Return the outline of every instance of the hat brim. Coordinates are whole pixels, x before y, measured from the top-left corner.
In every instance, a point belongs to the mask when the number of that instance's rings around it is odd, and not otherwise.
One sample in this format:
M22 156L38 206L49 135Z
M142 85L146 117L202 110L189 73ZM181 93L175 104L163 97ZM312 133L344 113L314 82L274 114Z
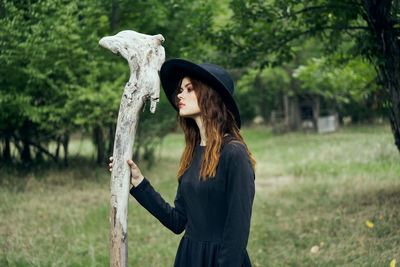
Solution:
M175 110L179 111L179 109L175 103L175 96L180 80L186 76L199 80L204 83L208 85L219 93L228 109L231 111L235 118L236 124L240 130L241 124L240 115L239 110L233 97L227 90L222 82L218 78L208 71L200 66L192 62L182 59L171 59L163 63L160 72L160 77L162 86L167 97L171 104Z

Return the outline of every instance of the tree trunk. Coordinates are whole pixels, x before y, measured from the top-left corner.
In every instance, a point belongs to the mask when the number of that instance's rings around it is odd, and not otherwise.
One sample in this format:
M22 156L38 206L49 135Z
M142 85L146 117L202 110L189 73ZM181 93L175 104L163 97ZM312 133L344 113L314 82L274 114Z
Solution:
M313 96L313 122L314 130L317 131L318 131L318 121L320 113L320 97L318 95L314 95L316 96Z
M3 152L3 158L5 162L9 162L11 160L10 143L10 136L7 132L4 137L5 145Z
M299 98L297 93L300 86L298 80L293 77L293 70L288 68L287 72L289 76L290 77L291 77L289 86L291 91L293 94L293 96L289 97L289 108L289 129L292 131L297 131L300 127L301 121L299 103ZM298 59L296 56L294 59L294 63L297 64Z
M63 142L64 156L64 166L68 166L68 150L69 138L69 134L67 133L65 134L64 135L63 140L62 144Z
M41 150L37 148L34 150L36 150L35 159L36 162L42 162L43 160L43 154Z
M288 131L290 127L289 126L289 115L290 117L289 108L289 98L287 94L285 93L283 96L284 115L284 120L285 130Z
M297 95L295 95L289 98L289 127L291 131L295 131L299 130L301 121L299 105L299 100Z
M24 141L23 139L22 143L23 141L23 148L21 156L21 160L25 162L26 164L26 162L30 162L31 161L31 157L29 141Z
M101 125L96 125L93 130L94 132L94 142L96 146L97 150L97 161L96 159L97 164L101 164L104 162L105 158L105 143L103 131Z
M255 78L255 83L256 87L258 87L260 95L259 94L260 98L259 106L260 114L264 120L264 122L267 122L268 121L267 114L267 96L266 89L263 83L261 76L261 69L257 74Z
M113 167L111 176L110 227L110 266L127 266L128 260L127 225L128 203L130 176L131 175L129 166L125 160L132 157L136 131L139 120L139 116L144 107L146 100L150 98L151 102L150 107L150 111L154 113L159 99L160 81L158 75L161 66L165 59L165 52L160 43L165 39L160 35L151 36L131 31L123 31L113 36L105 37L101 39L99 43L101 46L110 50L115 54L120 55L127 60L130 68L130 77L128 82L125 87L121 101L116 130L113 155Z
M111 31L114 32L115 32L118 26L118 1L114 0L112 2L111 19Z
M59 154L61 142L61 138L59 135L57 138L57 145L55 155L55 161L58 162L59 158Z
M388 103L388 110L390 121L395 143L400 153L400 51L399 28L395 28L396 22L392 19L397 17L398 7L398 1L386 0L377 1L375 0L365 0L363 4L367 14L366 20L370 29L375 37L378 49L378 66L379 70L378 75L382 84L387 90L387 94L386 98ZM397 3L396 7L391 6Z
M109 126L108 131L109 129L109 134L108 138L109 140L107 150L107 155L112 155L114 144L114 138L115 128L115 124L113 123L112 122Z

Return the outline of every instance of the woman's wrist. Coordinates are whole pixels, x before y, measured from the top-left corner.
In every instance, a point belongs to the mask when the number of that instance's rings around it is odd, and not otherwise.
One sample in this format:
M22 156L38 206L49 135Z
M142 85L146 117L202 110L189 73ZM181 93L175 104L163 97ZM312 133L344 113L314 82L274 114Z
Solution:
M144 179L144 178L143 174L140 178L136 179L131 179L131 184L132 182L133 187L137 187Z

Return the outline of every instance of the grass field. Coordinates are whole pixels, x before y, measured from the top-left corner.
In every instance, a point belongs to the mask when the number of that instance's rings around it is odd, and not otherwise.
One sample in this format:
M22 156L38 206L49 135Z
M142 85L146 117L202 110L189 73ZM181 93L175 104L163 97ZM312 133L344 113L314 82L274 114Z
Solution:
M389 127L379 126L369 127L360 126L344 128L333 134L297 133L275 136L266 128L243 129L242 133L257 162L256 175L256 192L249 240L247 250L254 266L388 266L396 260L400 263L400 156L393 143L393 138ZM59 169L53 166L42 166L28 172L7 167L0 168L0 266L109 266L109 175L105 162L104 167L93 167L90 160L79 158L71 161L70 167ZM129 266L172 266L180 238L164 227L131 197L130 201L128 225L129 253ZM158 159L152 167L138 164L144 174L158 191L170 203L172 203L176 192L176 173L184 143L182 134L169 134L157 154ZM85 147L86 154L91 145L77 140L71 143L71 150L79 153L79 148Z

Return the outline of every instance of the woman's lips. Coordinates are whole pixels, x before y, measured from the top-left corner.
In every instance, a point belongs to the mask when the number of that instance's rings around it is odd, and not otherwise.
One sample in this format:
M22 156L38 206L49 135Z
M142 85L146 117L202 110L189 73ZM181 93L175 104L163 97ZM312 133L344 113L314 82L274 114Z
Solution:
M185 105L183 104L179 104L179 108L180 108Z

